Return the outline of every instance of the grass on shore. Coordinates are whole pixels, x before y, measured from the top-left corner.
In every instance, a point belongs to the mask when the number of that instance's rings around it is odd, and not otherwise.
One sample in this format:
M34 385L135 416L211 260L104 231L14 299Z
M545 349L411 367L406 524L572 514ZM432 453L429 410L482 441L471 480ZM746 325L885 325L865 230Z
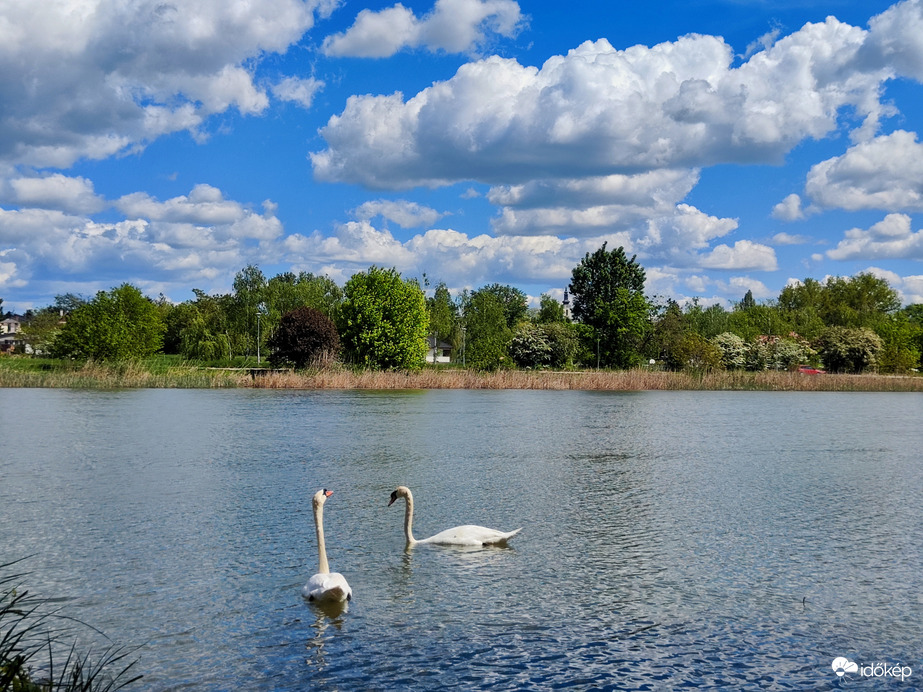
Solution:
M507 370L488 373L449 367L427 367L419 371L380 371L356 370L338 366L296 372L252 367L205 367L168 357L161 357L140 363L108 364L91 363L79 364L41 359L2 357L0 361L0 388L130 389L135 388L255 388L278 389L507 389L629 391L673 390L760 391L848 391L923 392L923 376L851 375L809 375L796 372L775 372L715 371L703 373L662 371L643 369L624 371L529 371Z

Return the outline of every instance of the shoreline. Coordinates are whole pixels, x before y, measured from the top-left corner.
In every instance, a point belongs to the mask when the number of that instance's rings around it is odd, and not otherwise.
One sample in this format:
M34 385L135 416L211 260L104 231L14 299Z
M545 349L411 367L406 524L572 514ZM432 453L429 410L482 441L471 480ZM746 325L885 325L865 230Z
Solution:
M300 372L250 368L208 368L186 365L155 369L137 363L112 365L90 363L67 369L11 367L0 361L0 388L124 389L139 388L188 388L211 389L234 388L305 390L341 390L354 389L377 390L479 389L615 391L812 391L923 392L923 377L916 375L899 376L871 374L807 374L796 372L778 372L716 371L705 373L654 371L643 369L624 371L518 371L480 372L450 368L425 368L419 371L356 371L338 367Z
M760 372L722 371L702 374L679 372L638 370L624 371L501 371L493 373L448 370L423 372L359 372L275 373L253 377L248 386L252 388L281 389L351 389L386 390L411 389L503 389L565 391L822 391L923 392L923 378L914 376L859 375L838 374L810 375L794 372Z

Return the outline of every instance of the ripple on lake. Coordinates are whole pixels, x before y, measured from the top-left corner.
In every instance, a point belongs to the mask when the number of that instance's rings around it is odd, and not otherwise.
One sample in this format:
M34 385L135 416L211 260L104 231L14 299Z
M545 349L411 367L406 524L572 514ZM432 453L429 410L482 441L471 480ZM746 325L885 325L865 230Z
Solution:
M920 399L914 395L784 393L402 392L221 392L150 390L105 393L0 389L0 413L7 429L17 430L17 454L0 458L0 528L9 539L0 549L2 560L30 554L31 589L52 595L121 644L140 646L145 689L547 689L551 687L649 689L683 686L800 689L830 684L833 656L913 662L923 647L920 589L921 536ZM458 523L480 523L504 530L525 527L506 549L466 550L429 546L403 551L402 507L385 505L398 483L412 487L416 501L415 533L426 536ZM331 568L345 573L356 595L344 613L327 614L300 599L300 587L317 567L309 496L321 486L335 489L324 511Z

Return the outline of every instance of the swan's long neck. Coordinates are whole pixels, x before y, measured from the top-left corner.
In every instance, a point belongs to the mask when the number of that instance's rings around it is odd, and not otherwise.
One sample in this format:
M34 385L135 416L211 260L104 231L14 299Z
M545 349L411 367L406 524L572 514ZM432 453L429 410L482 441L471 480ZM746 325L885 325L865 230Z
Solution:
M318 573L325 574L329 573L329 566L326 554L323 526L323 508L320 504L314 507L314 518L316 527L316 531L319 559Z
M408 492L406 496L406 502L404 524L404 529L407 545L411 545L417 542L412 535L412 525L414 508L413 501L413 496Z

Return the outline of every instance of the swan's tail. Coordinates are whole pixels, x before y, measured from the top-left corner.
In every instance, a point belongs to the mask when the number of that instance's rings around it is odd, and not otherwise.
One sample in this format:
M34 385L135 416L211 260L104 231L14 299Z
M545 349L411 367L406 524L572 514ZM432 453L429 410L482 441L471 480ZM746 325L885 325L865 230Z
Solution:
M494 545L498 545L506 544L509 540L522 531L522 527L510 532L500 534L493 540L489 541L489 543L485 542L485 544Z
M325 596L325 600L336 601L342 602L351 598L351 591L341 586L335 586L326 592Z

